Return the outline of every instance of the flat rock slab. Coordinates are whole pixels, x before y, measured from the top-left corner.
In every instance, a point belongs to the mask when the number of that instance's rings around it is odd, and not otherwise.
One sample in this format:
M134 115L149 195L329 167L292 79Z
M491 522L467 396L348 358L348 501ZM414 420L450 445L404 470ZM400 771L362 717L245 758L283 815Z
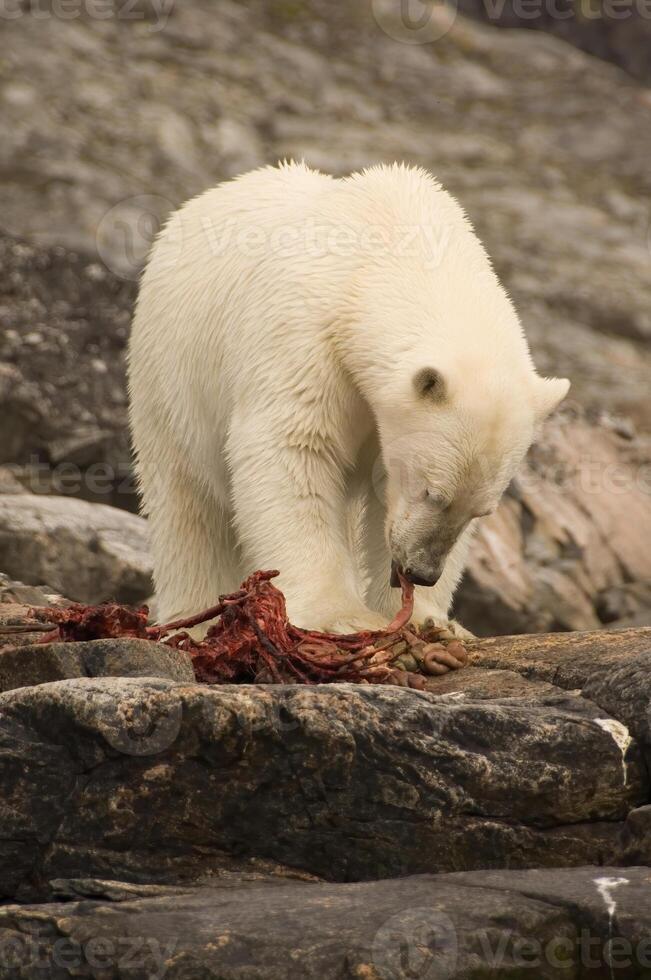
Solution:
M208 687L158 678L85 677L23 688L0 695L0 890L1 897L42 897L49 879L91 876L160 883L195 880L238 858L262 858L338 881L367 880L406 874L504 867L565 866L651 860L648 813L649 785L640 747L620 723L583 697L532 683L512 696L487 698L453 691L439 695L399 688L349 685Z
M534 683L551 683L557 688L578 692L599 705L629 729L632 735L641 742L649 763L651 763L651 627L624 630L504 637L474 641L469 644L473 665L499 673L506 670Z
M231 878L200 887L180 889L145 887L130 890L116 883L89 880L56 884L71 901L0 908L0 950L6 975L30 980L44 977L110 977L127 980L195 980L212 977L222 980L409 980L466 980L470 978L565 980L569 977L648 977L651 973L651 873L648 868L587 867L573 870L509 871L420 876L363 883L337 884Z
M0 648L0 692L54 681L80 677L129 676L159 677L192 683L195 677L189 654L165 645L142 639L116 638L71 643L63 642L46 643Z

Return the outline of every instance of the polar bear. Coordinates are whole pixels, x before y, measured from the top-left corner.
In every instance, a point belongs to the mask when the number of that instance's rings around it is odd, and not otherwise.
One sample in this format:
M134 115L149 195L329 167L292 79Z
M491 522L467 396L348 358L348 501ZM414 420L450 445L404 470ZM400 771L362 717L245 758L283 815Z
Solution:
M166 622L210 606L257 568L278 568L290 619L299 626L343 632L383 627L401 605L396 570L415 584L414 620L446 624L477 520L494 510L543 421L567 393L568 380L541 378L535 371L518 316L459 203L427 172L404 165L378 165L339 180L297 162L256 170L199 195L174 214L157 239L142 278L129 349L130 416L140 489L151 532L158 619Z

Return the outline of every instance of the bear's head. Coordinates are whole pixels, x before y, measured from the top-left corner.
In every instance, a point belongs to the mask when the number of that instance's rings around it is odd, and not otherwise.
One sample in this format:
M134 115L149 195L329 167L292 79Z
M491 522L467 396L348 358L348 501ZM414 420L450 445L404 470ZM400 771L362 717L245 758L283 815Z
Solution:
M412 368L393 390L378 421L386 481L385 492L387 513L386 534L394 565L392 584L397 585L396 567L414 584L431 586L440 578L447 556L459 537L475 518L493 513L544 420L568 393L569 380L539 377L531 367L513 377L466 363L463 372L430 367Z

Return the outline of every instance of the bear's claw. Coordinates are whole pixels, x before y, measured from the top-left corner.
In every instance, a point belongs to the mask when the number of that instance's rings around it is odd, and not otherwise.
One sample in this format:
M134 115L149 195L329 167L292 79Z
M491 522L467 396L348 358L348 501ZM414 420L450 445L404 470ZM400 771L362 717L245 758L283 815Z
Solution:
M448 640L457 639L455 640L473 639L476 637L468 630L455 620L444 620L432 617L427 617L420 625L420 632L423 634L436 634L438 638Z

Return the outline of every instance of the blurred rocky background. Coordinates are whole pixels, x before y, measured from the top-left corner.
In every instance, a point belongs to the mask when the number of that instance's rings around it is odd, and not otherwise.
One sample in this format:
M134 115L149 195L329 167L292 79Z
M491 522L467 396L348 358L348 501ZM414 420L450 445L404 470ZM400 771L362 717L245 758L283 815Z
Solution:
M504 27L546 31L575 45L583 50L622 67L634 77L647 84L651 81L651 6L644 0L582 0L576 3L571 0L459 0L458 9L464 13L489 23Z
M380 160L406 160L429 168L462 200L522 314L540 372L568 375L573 383L570 402L552 423L495 517L484 523L458 603L458 616L478 634L578 629L651 623L651 303L651 41L643 7L618 20L602 5L599 17L558 17L547 3L540 18L525 22L515 2L495 6L463 0L466 17L449 7L364 0L343 4L310 0L76 2L6 0L0 15L0 191L2 202L0 257L0 570L13 579L88 601L145 599L151 589L145 523L138 517L126 426L124 354L139 272L153 237L171 209L213 183L255 166L290 156L339 175Z

